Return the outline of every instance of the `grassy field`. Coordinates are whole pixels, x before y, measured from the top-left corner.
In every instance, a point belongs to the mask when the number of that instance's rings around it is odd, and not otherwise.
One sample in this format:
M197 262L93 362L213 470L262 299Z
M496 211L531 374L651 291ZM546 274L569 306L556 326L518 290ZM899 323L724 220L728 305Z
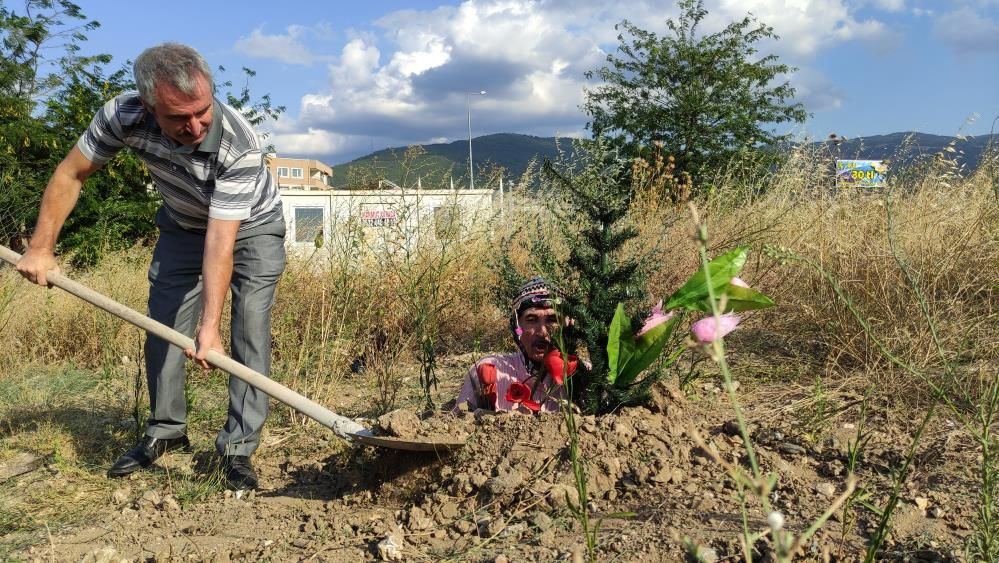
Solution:
M969 177L958 177L942 161L903 181L887 194L830 190L827 164L814 154L798 153L780 170L755 183L723 175L710 194L693 202L708 225L710 252L748 244L753 251L742 277L775 299L777 307L750 315L732 341L733 354L753 355L754 361L740 364L739 381L776 405L794 401L820 423L829 415L822 398L845 386L858 388L898 417L915 419L942 396L946 407L972 421L983 418L989 382L996 382L999 357L999 171L994 157ZM505 315L489 292L498 282L492 266L500 257L500 238L539 236L552 225L527 194L514 194L504 222L494 216L449 244L421 243L412 249L378 254L361 249L355 232L337 232L330 262L292 260L280 285L274 313L274 378L349 416L370 416L421 401L416 383L426 351L420 343L429 336L435 358L462 357L482 351L509 349ZM133 442L146 414L141 332L60 291L31 287L6 266L0 272L0 462L27 451L45 457L47 478L27 476L0 483L0 559L65 527L85 521L113 501L114 486L103 475L112 460ZM670 204L653 192L632 213L640 234L633 252L655 252L657 264L646 288L654 300L670 293L698 267L693 221L683 202ZM69 276L116 300L144 312L149 248L137 248L113 255L90 271L67 271ZM224 416L224 376L191 370L188 391L195 445L207 451ZM198 503L219 490L217 481L183 472L168 476L170 489L181 503ZM279 405L267 425L274 435L301 433L307 422ZM455 390L462 369L440 369L439 401ZM515 247L513 262L529 275L531 257ZM351 375L350 365L363 354L369 367L363 375ZM980 437L995 442L997 429L986 421Z

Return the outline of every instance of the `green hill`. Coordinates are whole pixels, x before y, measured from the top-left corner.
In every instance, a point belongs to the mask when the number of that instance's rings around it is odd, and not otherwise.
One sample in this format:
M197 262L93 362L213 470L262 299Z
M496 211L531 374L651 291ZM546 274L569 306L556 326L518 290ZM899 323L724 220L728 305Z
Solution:
M456 187L466 187L468 183L468 141L463 140L449 143L424 145L417 148L400 147L385 149L333 167L333 183L338 186L373 185L379 179L386 179L404 186L416 186L418 177L424 188L448 187L452 178ZM976 169L990 144L999 145L999 135L984 135L955 141L954 137L910 132L902 132L844 140L837 145L829 141L817 142L828 145L831 158L858 159L889 159L904 165L918 156L938 153L953 143L956 157L966 170ZM502 133L473 138L473 154L476 171L475 182L477 187L496 187L489 183L490 171L502 167L506 181L517 181L533 160L558 159L559 147L569 153L572 148L571 140L518 134Z
M449 186L452 177L456 186L466 187L468 183L468 140L447 143L424 145L415 150L405 147L398 147L381 150L343 164L333 166L333 181L335 185L350 185L367 184L382 178L387 179L400 185L411 186L416 184L418 177L424 188ZM478 187L484 187L490 172L498 167L503 169L506 181L517 180L525 171L533 159L558 158L558 145L565 150L571 150L571 141L567 139L545 138L519 134L500 133L473 138L473 159L476 171L475 180Z

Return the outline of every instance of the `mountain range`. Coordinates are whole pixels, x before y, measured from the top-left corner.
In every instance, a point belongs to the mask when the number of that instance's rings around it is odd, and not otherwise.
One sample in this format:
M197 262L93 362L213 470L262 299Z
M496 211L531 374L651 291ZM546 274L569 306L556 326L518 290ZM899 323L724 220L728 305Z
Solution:
M424 187L448 187L453 180L455 186L464 187L468 182L468 167L469 145L467 140L445 143L384 149L333 167L333 184L340 186L384 178L400 185L412 186L419 182ZM826 144L833 158L853 159L890 160L903 165L921 156L946 152L968 171L977 168L990 144L994 151L999 142L999 134L960 138L913 132L900 132L883 135L820 141L812 145ZM541 162L544 158L556 160L561 152L572 152L572 139L500 133L476 137L471 141L476 183L484 187L500 167L507 181L519 179L533 162Z

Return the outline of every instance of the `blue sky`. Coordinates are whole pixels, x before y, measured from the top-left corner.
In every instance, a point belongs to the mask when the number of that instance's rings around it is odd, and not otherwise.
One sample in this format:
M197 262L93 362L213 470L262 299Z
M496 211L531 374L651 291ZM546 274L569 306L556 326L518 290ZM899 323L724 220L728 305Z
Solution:
M473 137L500 132L569 136L585 135L586 118L579 110L584 88L596 85L582 74L598 67L617 45L614 24L625 18L645 29L664 34L664 20L677 13L673 1L517 0L323 2L302 0L228 3L181 0L169 2L136 1L123 11L118 2L77 0L87 17L102 23L84 46L84 53L107 52L115 57L115 67L136 56L143 48L170 39L196 46L213 66L226 66L226 77L241 82L240 66L256 70L250 89L256 95L269 92L275 103L288 107L283 118L266 126L280 155L315 157L334 165L388 146L467 139L467 92L487 91L487 95L470 97ZM804 125L777 129L800 137L823 138L832 133L853 137L910 130L947 135L988 133L999 110L999 0L705 0L710 14L703 28L712 32L749 12L775 29L782 38L761 48L799 69L788 77L812 117Z

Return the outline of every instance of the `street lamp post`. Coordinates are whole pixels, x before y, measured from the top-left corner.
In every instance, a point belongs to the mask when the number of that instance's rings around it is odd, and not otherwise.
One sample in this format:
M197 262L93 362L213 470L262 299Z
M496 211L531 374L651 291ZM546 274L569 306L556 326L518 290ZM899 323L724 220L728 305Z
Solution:
M468 133L469 151L470 189L474 189L474 173L472 151L472 139L470 113L470 95L486 95L485 89L478 92L466 92L466 107L467 111Z

